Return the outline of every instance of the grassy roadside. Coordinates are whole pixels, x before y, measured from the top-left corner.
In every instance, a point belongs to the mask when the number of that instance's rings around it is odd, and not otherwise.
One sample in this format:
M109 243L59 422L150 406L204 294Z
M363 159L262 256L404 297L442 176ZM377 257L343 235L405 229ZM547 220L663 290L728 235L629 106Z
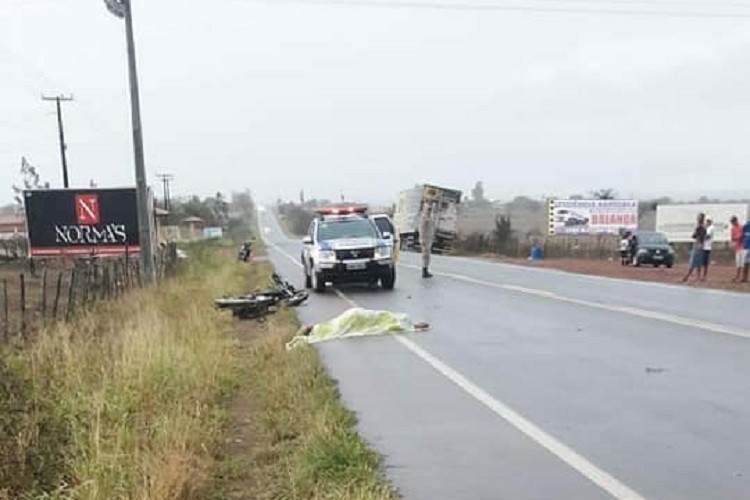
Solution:
M245 353L239 378L244 381L230 407L232 420L208 498L219 500L247 498L272 499L286 498L355 499L393 499L396 494L382 476L380 459L356 433L354 415L340 404L335 384L328 378L315 350L308 347L286 352L284 345L297 331L299 325L293 310L282 310L263 323L238 323L238 329L241 348ZM264 262L252 265L251 282L265 284L272 271L271 264Z
M234 248L215 245L192 246L180 276L154 288L131 293L122 299L101 304L67 324L55 324L26 346L7 346L0 354L0 498L99 499L129 498L148 499L203 498L310 498L383 499L395 496L381 475L379 459L354 432L354 416L338 403L335 386L326 375L314 349L306 348L287 354L283 345L298 327L293 311L283 310L263 323L237 321L211 307L214 296L265 285L272 270L267 261L241 265L235 259Z
M222 400L234 387L232 366L239 366L231 319L211 309L212 298L221 291L242 289L244 277L232 259L223 259L217 246L192 246L189 261L180 277L150 289L134 292L119 300L100 304L68 324L57 324L43 332L29 345L5 350L0 363L0 498L71 498L94 499L125 498L169 499L192 496L206 478L223 420Z

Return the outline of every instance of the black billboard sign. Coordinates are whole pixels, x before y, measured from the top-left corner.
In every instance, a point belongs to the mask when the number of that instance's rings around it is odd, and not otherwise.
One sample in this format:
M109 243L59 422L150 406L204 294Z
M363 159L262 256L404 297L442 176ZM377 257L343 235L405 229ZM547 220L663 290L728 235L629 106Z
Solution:
M28 228L29 246L30 257L40 257L70 255L106 255L139 252L139 242L136 191L133 187L121 189L100 189L30 190L24 192L25 208Z

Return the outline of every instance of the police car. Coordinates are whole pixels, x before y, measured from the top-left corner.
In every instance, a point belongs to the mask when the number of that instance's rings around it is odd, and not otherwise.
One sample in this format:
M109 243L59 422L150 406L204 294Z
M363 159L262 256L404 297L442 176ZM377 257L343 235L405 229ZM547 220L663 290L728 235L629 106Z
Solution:
M311 223L307 234L303 240L301 259L304 270L305 286L319 292L324 292L327 283L335 283L360 282L374 284L379 282L384 289L391 290L395 287L396 273L393 257L393 246L388 242L394 236L386 231L381 232L373 221L366 214L367 209L366 205L337 205L316 210L317 216Z

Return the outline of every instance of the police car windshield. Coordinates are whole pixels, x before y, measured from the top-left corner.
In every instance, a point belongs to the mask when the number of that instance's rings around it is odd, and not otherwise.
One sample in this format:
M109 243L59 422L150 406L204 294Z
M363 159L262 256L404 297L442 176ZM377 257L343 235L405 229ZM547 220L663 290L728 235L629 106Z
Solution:
M369 220L363 219L349 219L347 220L336 220L322 221L319 226L318 231L318 237L319 241L325 241L338 239L357 238L372 238L376 237L375 230Z

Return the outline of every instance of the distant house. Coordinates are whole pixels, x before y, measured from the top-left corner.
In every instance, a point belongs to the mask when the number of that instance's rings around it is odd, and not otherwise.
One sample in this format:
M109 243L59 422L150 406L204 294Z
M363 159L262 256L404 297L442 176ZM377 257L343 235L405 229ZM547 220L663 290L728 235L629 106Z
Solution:
M0 238L5 240L9 239L22 238L26 238L26 224L25 217L21 215L9 215L0 215Z
M180 228L180 233L183 240L196 240L201 238L203 229L205 224L203 219L195 216L190 216L182 219L179 224Z

